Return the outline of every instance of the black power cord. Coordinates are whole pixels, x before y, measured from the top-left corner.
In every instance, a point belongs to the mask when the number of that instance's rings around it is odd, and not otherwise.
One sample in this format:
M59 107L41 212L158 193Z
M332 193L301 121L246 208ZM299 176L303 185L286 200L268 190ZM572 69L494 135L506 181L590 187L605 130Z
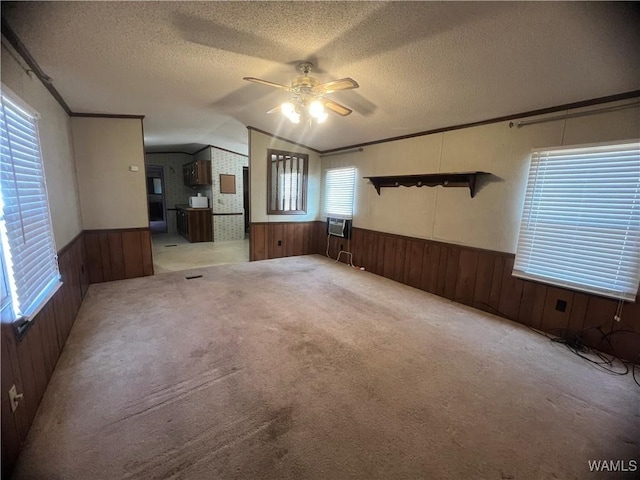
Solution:
M636 367L640 372L640 352L635 358L633 362L628 362L628 365L631 365L631 370L633 379L636 384L640 387L640 374L636 377ZM603 338L609 339L613 334L619 333L632 334L640 338L640 333L636 331L627 329L619 329L617 330L613 330L609 333L605 334Z
M551 340L556 343L564 344L571 352L588 362L612 374L619 375L626 375L630 370L628 364L613 354L608 356L598 350L586 346L583 342L583 338L587 332L596 331L601 335L597 345L600 346L605 339L613 353L615 349L608 336L603 332L599 326L590 328L580 331L572 331L568 329L555 329L560 331L559 335ZM614 363L616 360L622 364L624 371L620 371L614 370ZM590 354L598 359L587 356Z
M616 355L614 346L611 341L612 336L622 333L635 335L640 337L640 333L633 330L625 329L612 330L607 333L603 332L600 326L592 327L583 330L575 331L564 328L551 329L550 334L526 325L531 330L547 338L552 342L562 344L570 351L584 360L603 370L615 375L625 375L631 372L634 381L640 388L640 355L639 353L633 361L626 361L620 358ZM596 349L586 346L583 340L586 334L593 331L598 332L600 337L596 345L599 347L605 342L612 354L607 354L603 353ZM497 308L483 302L474 302L475 304L480 305L489 309L494 313L504 318L511 319ZM625 371L615 370L614 362L622 365ZM639 371L636 375L636 367Z

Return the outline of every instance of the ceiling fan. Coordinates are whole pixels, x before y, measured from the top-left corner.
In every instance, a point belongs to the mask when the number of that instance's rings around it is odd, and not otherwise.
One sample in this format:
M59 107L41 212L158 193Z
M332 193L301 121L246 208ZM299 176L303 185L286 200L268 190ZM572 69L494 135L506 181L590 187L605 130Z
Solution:
M301 116L307 117L310 121L314 120L318 123L322 123L327 119L328 115L325 109L343 116L351 114L352 110L347 107L324 97L336 91L359 88L358 82L350 78L345 78L322 83L309 75L314 66L309 62L302 62L296 67L302 74L294 78L290 87L280 84L252 77L244 77L243 80L264 85L275 87L290 92L292 96L289 101L271 109L267 113L281 112L294 123L299 123Z

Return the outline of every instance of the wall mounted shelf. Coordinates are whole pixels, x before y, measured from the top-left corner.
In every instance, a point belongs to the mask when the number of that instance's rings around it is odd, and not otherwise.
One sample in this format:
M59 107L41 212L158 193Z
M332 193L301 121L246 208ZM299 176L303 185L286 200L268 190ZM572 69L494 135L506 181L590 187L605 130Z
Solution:
M421 187L424 186L436 186L440 185L446 187L469 187L471 199L475 196L476 184L478 175L488 175L488 172L475 171L475 172L440 173L428 174L402 175L363 177L363 178L370 180L376 189L379 196L380 194L380 189L384 187L415 186Z

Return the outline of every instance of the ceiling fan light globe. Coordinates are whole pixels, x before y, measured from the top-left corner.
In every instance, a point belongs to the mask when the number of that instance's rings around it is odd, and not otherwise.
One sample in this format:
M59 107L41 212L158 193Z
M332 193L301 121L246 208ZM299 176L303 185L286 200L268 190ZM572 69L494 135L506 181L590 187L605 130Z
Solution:
M315 118L318 124L322 124L323 123L327 120L328 116L328 114L327 112L323 112Z
M290 102L286 102L281 105L281 110L284 115L288 117L292 114L295 113L295 109L293 104Z
M296 124L300 123L300 114L295 112L292 112L288 117L291 121L292 123Z
M314 100L309 106L309 111L310 115L317 118L318 119L325 113L324 110L324 105L318 100Z

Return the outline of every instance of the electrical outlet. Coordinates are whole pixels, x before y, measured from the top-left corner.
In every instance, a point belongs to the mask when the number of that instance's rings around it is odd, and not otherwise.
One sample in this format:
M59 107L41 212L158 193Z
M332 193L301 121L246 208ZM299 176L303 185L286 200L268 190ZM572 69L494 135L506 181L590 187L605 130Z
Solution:
M565 312L567 307L567 302L564 300L558 299L556 303L555 310L562 312Z
M23 398L24 394L18 394L17 391L15 384L10 388L9 392L9 396L12 413L13 411L14 413L18 406L19 401Z
M340 244L340 251L344 251L344 245L342 244Z
M282 245L282 241L280 240L278 240L277 245L280 246Z

